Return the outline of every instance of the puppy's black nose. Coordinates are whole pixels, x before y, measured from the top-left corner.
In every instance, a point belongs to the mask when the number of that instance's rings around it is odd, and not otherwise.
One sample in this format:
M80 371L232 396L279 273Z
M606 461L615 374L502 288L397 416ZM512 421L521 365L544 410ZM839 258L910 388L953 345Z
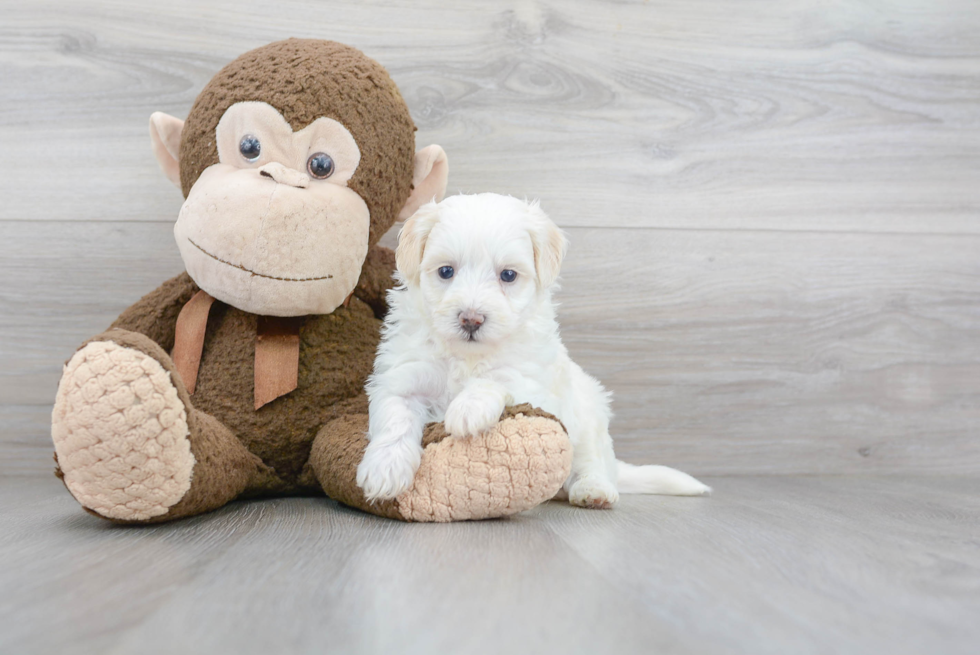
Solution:
M471 335L475 333L482 325L485 321L485 316L472 310L468 310L459 314L459 321L462 329Z

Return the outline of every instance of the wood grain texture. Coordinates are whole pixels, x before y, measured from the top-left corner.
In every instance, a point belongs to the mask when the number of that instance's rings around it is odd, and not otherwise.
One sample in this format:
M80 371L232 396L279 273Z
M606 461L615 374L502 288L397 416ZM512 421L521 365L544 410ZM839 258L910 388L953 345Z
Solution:
M980 640L980 484L980 4L972 0L725 2L721 0L364 1L150 0L0 1L0 329L0 653L612 652L617 653L974 653ZM125 530L86 516L51 473L50 411L61 366L81 341L104 328L125 306L183 269L170 232L181 201L150 159L146 120L155 109L184 117L197 93L219 67L246 50L289 35L331 38L357 46L389 67L419 125L418 144L440 143L451 156L451 189L538 197L573 240L560 297L563 335L575 359L615 391L614 436L624 459L672 464L709 477L713 498L626 497L613 512L589 512L553 502L510 520L441 526L400 524L360 514L318 497L241 503L174 525Z
M980 237L968 236L685 230L568 229L572 246L564 268L559 317L571 356L615 392L613 431L619 455L629 461L673 464L697 474L756 473L940 472L980 474L980 256ZM45 421L63 363L83 339L104 329L123 308L182 268L168 223L0 222L0 274L10 282L0 295L0 391L9 404L38 407ZM34 437L18 436L18 461L48 468L50 444L46 425L38 417ZM30 443L38 449L33 461L25 455Z
M154 109L184 116L201 87L220 66L249 48L292 35L332 38L359 46L391 69L419 126L418 143L440 142L450 152L452 189L535 196L573 238L561 296L563 333L575 359L616 392L614 434L624 459L670 463L700 473L980 472L980 76L980 5L970 0L847 3L686 1L400 2L122 1L0 0L0 139L6 151L0 165L0 381L0 470L35 473L50 468L47 419L61 365L83 339L103 329L124 307L182 268L170 232L181 201L150 159L146 120Z
M365 653L748 653L972 654L980 637L980 554L975 546L980 512L980 485L975 478L711 478L717 495L707 498L625 497L616 510L592 512L553 502L508 520L444 525L400 524L342 508L324 499L300 498L241 503L177 524L124 529L83 513L55 479L0 478L0 652L9 653Z
M603 2L580 0L533 2L288 2L176 0L172 2L5 0L0 45L5 83L0 88L0 138L6 146L0 176L12 189L40 189L50 184L52 159L58 158L57 193L12 195L0 206L0 218L23 220L157 220L175 215L179 199L162 181L147 153L147 118L156 109L184 116L200 88L221 65L248 49L288 35L332 38L358 46L390 68L420 126L419 143L440 142L451 155L453 189L503 192L542 198L565 226L638 226L978 233L980 150L980 41L980 5L971 0L848 3L794 2Z

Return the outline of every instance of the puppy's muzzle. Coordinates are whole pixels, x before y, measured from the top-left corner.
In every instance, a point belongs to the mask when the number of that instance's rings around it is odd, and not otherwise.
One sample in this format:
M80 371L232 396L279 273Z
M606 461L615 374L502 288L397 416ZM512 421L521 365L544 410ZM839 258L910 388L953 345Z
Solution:
M459 321L460 327L472 337L480 328L487 318L484 315L472 310L467 310L459 314Z

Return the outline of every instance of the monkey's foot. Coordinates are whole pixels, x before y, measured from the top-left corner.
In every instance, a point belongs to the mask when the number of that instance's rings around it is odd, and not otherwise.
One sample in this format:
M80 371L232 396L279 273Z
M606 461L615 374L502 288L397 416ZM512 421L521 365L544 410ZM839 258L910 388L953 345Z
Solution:
M162 515L183 498L190 488L195 459L191 451L186 409L169 374L157 360L138 350L109 341L94 341L81 348L66 365L56 398L52 420L52 433L58 464L67 488L85 508L110 519L139 521Z
M430 436L433 430L444 432L441 425L430 426L426 441L432 442L425 449L411 488L395 500L402 518L410 521L443 522L501 517L527 510L555 496L571 470L572 447L560 422L526 406L509 409L501 421L483 435L464 438L450 437L434 442L445 435Z

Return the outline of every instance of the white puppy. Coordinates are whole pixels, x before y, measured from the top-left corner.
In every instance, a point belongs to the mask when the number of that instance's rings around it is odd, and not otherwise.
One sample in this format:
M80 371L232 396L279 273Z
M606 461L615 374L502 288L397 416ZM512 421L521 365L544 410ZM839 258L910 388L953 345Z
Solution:
M572 473L562 488L574 506L605 508L617 502L619 492L700 495L711 489L680 471L660 466L633 466L616 460L609 431L610 393L572 361L560 339L552 295L567 243L564 235L539 207L504 195L457 195L422 207L402 228L396 253L399 287L389 294L389 309L374 369L366 387L370 400L369 443L357 473L357 481L369 500L393 498L409 488L420 463L422 430L427 422L444 421L447 432L458 439L480 434L497 423L506 405L528 402L558 417L565 426L573 446Z

